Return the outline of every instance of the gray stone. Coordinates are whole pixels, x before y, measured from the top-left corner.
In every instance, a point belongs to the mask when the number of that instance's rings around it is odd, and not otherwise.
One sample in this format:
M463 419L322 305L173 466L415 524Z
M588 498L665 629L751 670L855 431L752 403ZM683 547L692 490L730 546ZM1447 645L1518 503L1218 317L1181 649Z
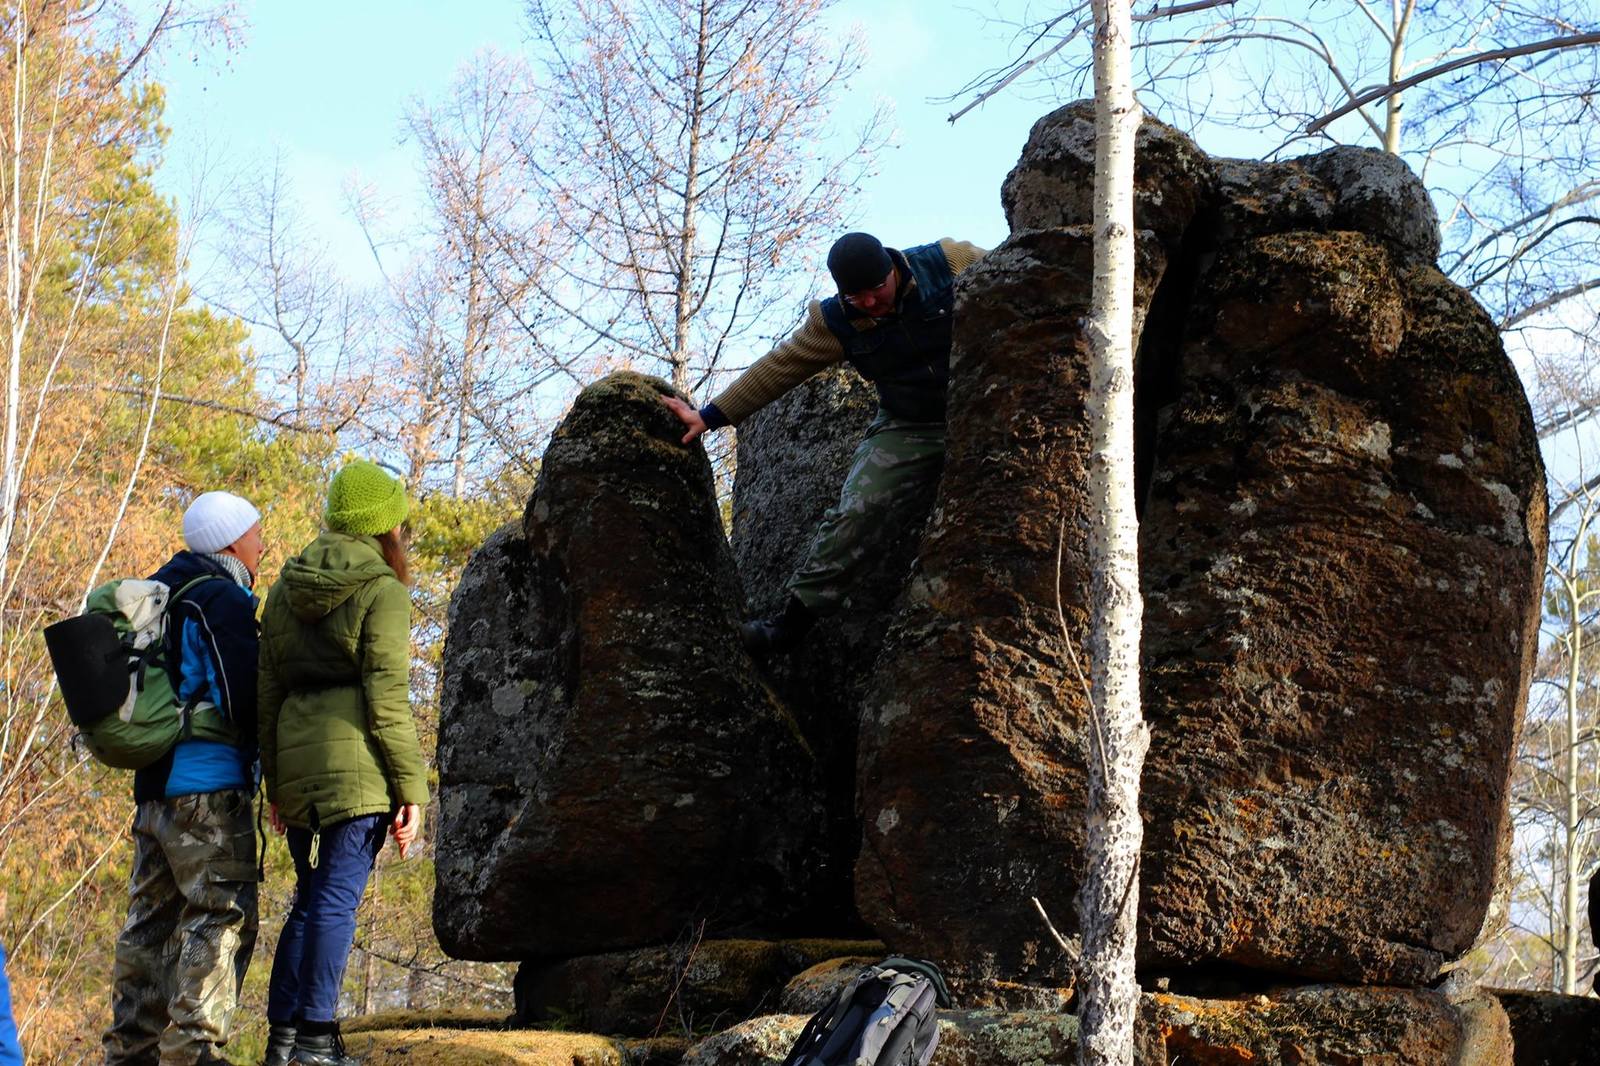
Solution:
M1056 561L1065 539L1059 601L1075 633L1081 633L1086 610L1089 435L1084 412L1090 349L1084 325L1094 258L1089 230L1082 227L1016 233L970 270L956 312L948 418L950 442L939 496L900 615L888 635L862 715L858 779L864 834L855 887L861 913L894 952L934 959L945 968L961 1004L996 983L1070 985L1063 959L1030 900L1037 896L1063 929L1072 917L1083 837L1083 690L1069 679L1058 611ZM1145 306L1165 264L1160 244L1148 232L1140 236L1136 304Z
M1144 708L1153 738L1142 785L1147 822L1141 889L1142 957L1148 965L1186 966L1217 962L1329 980L1419 985L1475 944L1508 840L1507 785L1535 647L1545 539L1544 477L1527 401L1490 321L1469 297L1429 267L1404 268L1388 248L1360 234L1274 234L1228 247L1206 277L1192 308L1175 401L1163 412L1140 537L1144 592Z
M1093 222L1093 188L1095 153L1094 102L1078 101L1051 112L1035 122L1018 162L1003 183L1001 198L1011 232L1088 225ZM1202 202L1209 200L1215 179L1210 159L1183 133L1147 116L1136 135L1134 225L1152 231L1167 250L1175 250L1184 238Z
M440 801L435 926L444 950L461 959L515 959L580 954L669 941L704 918L713 936L772 930L794 922L811 904L822 814L812 755L737 643L738 586L703 448L680 445L681 427L659 398L671 390L662 382L622 372L585 389L551 440L522 529L501 530L469 564L452 605L439 742Z

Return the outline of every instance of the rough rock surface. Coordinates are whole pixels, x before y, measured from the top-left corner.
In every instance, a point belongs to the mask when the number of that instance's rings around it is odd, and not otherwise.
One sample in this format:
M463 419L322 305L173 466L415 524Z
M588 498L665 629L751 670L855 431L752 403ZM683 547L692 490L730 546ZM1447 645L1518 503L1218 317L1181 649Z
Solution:
M963 1005L974 1005L978 986L994 980L1066 984L1059 951L1029 900L1038 896L1058 923L1071 912L1083 831L1082 689L1065 681L1055 566L1061 537L1066 539L1059 600L1080 631L1087 585L1083 520L1091 507L1085 473L1090 447L1084 413L1089 346L1083 327L1092 273L1092 239L1082 227L1015 234L969 271L957 303L948 418L950 441L940 492L901 615L888 635L862 716L858 781L865 828L855 887L861 912L894 951L939 960ZM1137 301L1147 301L1164 262L1158 243L1142 238Z
M882 952L874 955L867 955L829 959L813 966L792 977L782 991L777 1007L778 1013L810 1015L822 1009L864 969L877 964L883 957Z
M1145 1038L1140 1063L1181 1063L1187 1066L1355 1066L1512 1066L1510 1032L1506 1017L1490 995L1455 1004L1437 992L1415 989L1309 986L1289 991L1230 1000L1207 1000L1157 994L1144 996L1139 1024Z
M1147 237L1139 305L1149 307L1137 366L1146 710L1155 737L1146 772L1141 964L1156 969L1220 964L1322 980L1418 984L1470 948L1483 925L1507 842L1506 783L1532 655L1544 537L1543 475L1526 399L1487 316L1430 265L1438 229L1420 182L1396 162L1346 148L1287 164L1211 166L1184 138L1149 122L1141 132L1137 212ZM940 959L964 994L1005 981L1050 984L1059 960L1028 900L1037 895L1060 929L1075 930L1076 857L1082 855L1082 699L1056 612L1056 537L1061 536L1060 603L1079 663L1088 664L1086 534L1096 509L1085 493L1087 259L1066 270L1093 159L1090 112L1074 104L1040 120L1004 192L1015 234L964 279L952 363L949 454L936 510L863 710L858 782L864 829L855 890L862 914L893 949Z
M1496 991L1495 995L1508 1016L1515 1045L1514 1066L1592 1066L1600 1057L1600 1000L1590 996L1568 996L1559 994L1517 991Z
M552 439L522 529L503 529L470 561L452 604L439 748L441 808L434 924L444 950L460 958L509 959L558 956L669 942L703 918L712 932L777 931L808 906L822 815L812 754L736 642L738 583L718 516L709 465L701 448L680 446L681 426L659 400L664 382L619 372L584 390Z
M516 1017L521 1024L561 1023L600 1033L645 1036L680 1026L697 1031L778 1008L786 984L799 973L841 956L883 958L883 945L873 942L804 939L784 941L716 940L574 958L553 963L524 963L514 982Z
M1035 229L1050 229L1090 225L1093 220L1093 183L1095 152L1095 122L1093 101L1077 101L1057 109L1035 121L1018 163L1004 181L1000 196L1012 234ZM1135 193L1135 227L1152 231L1167 250L1174 251L1182 243L1203 203L1209 199L1215 178L1211 161L1187 135L1148 116L1142 123L1136 138Z
M823 512L835 504L853 455L877 409L876 391L851 369L841 366L815 376L746 420L738 429L737 474L733 496L732 546L753 617L778 614L788 597L787 581L807 557ZM825 770L829 852L820 889L826 928L847 929L855 916L849 878L861 833L854 809L855 722L864 684L909 568L923 521L907 519L887 540L891 546L874 572L852 595L842 610L817 624L801 645L762 664L770 684L798 723Z
M1421 983L1472 946L1489 903L1506 834L1507 779L1535 636L1543 547L1543 472L1523 392L1486 315L1431 267L1404 272L1387 249L1357 233L1270 235L1227 248L1204 280L1191 312L1176 401L1164 412L1143 526L1145 712L1153 733L1142 798L1148 817L1141 898L1145 960L1178 965L1217 960L1307 976L1370 983Z
M1223 245L1270 233L1301 231L1322 233L1336 231L1360 232L1385 245L1406 265L1433 265L1441 246L1438 219L1430 197L1419 178L1398 158L1374 149L1340 146L1309 157L1268 163L1220 158L1213 162L1217 181L1217 241Z
M930 1066L1062 1066L1076 1061L1077 1022L1072 1015L991 1011L940 1011L940 1040ZM751 1019L693 1046L683 1060L684 1066L780 1066L808 1019L805 1014L763 1016Z
M1314 987L1231 1000L1207 1000L1157 994L1143 996L1136 1031L1136 1064L1142 1066L1512 1066L1507 1017L1490 996L1456 1005L1434 991L1381 988ZM931 1066L1062 1066L1076 1061L1077 1019L1061 1012L940 1011L940 1042ZM688 1066L778 1066L807 1020L805 1015L775 1015L749 1020L692 1047L683 1062Z

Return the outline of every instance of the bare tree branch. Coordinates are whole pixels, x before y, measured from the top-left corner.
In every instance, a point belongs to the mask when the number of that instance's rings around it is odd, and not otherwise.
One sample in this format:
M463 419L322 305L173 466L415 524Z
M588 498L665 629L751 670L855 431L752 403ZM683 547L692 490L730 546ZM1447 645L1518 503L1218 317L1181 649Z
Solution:
M1529 44L1492 50L1461 58L1432 67L1417 74L1360 94L1349 103L1315 120L1307 126L1306 132L1312 134L1319 133L1332 123L1364 105L1393 95L1459 69L1535 53L1584 47L1600 43L1600 32L1568 35Z

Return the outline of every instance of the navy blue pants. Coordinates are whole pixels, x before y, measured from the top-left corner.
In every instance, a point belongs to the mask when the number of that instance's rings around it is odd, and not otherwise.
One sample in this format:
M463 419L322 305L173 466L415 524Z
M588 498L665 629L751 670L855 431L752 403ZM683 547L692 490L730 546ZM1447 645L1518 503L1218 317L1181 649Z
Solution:
M268 1018L281 1024L298 1021L333 1022L337 1017L341 987L356 928L356 913L391 819L384 815L366 815L321 828L316 865L311 863L312 831L291 827L285 833L297 876L294 901L277 945L268 992Z

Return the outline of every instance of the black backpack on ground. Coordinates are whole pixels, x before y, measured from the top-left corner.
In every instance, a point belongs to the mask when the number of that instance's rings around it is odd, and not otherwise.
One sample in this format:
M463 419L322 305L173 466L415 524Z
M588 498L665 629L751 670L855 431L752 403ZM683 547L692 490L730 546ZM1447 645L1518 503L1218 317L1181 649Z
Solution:
M782 1066L927 1066L939 1042L935 1006L950 1006L949 992L937 967L928 962L896 957L864 969L808 1022Z

